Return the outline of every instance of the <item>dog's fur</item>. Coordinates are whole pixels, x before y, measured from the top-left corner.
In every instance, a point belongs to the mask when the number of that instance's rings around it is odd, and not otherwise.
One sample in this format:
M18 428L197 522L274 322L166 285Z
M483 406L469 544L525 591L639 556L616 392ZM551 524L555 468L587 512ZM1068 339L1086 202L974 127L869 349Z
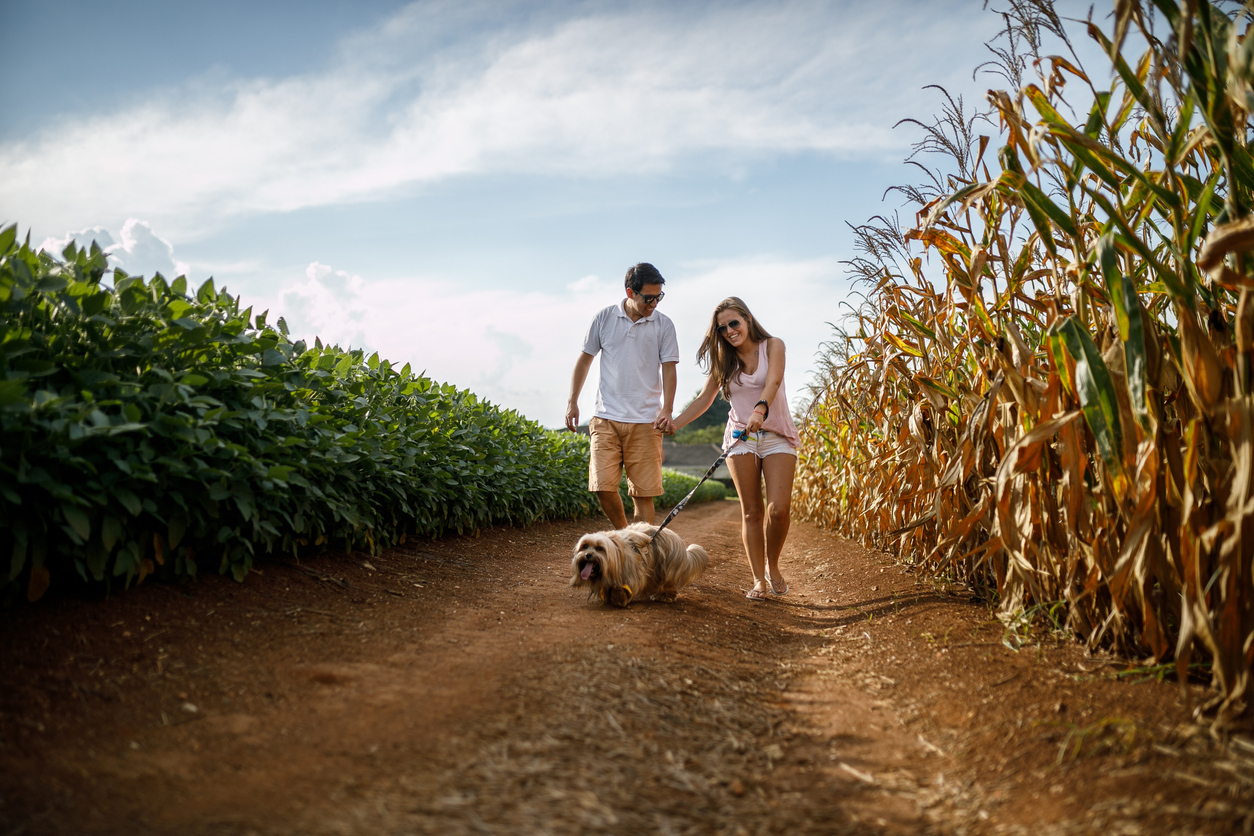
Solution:
M590 596L597 595L607 604L624 607L635 599L674 600L678 591L701 575L708 568L709 556L700 545L685 546L681 538L666 528L650 543L657 526L641 522L619 530L586 534L578 542L571 562L572 572L570 586L575 588L588 587Z

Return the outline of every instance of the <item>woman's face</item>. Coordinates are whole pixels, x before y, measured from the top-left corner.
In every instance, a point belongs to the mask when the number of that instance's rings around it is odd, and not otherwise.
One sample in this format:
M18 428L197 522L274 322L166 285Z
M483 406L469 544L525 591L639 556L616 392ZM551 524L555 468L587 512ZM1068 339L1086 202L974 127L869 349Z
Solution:
M748 316L733 308L728 308L718 313L716 319L720 336L728 342L733 348L738 348L745 343L748 338Z

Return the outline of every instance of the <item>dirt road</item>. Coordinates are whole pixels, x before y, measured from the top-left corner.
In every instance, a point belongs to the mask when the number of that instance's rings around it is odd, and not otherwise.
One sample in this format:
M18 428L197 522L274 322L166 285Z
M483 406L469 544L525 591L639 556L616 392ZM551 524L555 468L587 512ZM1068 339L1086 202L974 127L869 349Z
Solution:
M712 569L673 604L638 603L625 610L609 610L567 587L570 548L597 521L564 522L409 545L381 556L266 564L243 584L208 576L185 588L148 584L102 603L60 598L0 614L0 832L12 834L811 833L1249 833L1254 823L1254 744L1238 738L1221 747L1190 721L1176 684L1116 679L1123 667L1069 645L1008 632L981 604L923 583L889 562L806 524L795 524L784 558L792 593L760 604L748 601L735 502L691 506L674 522L676 532L711 551Z

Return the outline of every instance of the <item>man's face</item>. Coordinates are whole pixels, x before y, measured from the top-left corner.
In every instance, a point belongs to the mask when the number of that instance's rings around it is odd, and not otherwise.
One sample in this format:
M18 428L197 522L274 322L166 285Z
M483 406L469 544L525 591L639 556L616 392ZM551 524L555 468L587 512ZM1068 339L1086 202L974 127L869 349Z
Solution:
M645 284L638 293L628 288L628 304L634 313L640 316L649 316L656 308L664 294L660 284Z

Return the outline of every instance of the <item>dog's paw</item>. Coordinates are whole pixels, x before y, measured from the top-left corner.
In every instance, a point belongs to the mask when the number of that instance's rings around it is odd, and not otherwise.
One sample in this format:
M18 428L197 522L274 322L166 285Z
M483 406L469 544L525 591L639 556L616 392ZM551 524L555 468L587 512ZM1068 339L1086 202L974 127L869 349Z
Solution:
M626 607L631 601L633 596L628 590L618 587L614 587L607 590L603 590L602 597L606 604L621 607Z
M669 603L673 603L677 598L677 591L662 591L653 596L653 599L660 602Z

